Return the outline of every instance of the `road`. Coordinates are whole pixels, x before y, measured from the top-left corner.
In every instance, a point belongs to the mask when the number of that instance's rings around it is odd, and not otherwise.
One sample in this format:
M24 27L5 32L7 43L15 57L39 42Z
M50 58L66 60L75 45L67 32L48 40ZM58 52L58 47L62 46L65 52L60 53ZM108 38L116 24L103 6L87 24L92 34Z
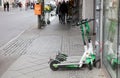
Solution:
M37 29L37 24L38 22L37 17L38 16L34 15L34 11L29 9L30 10L25 11L25 10L20 11L19 9L14 9L16 10L10 10L10 12L6 12L0 11L0 18L1 16L0 21L1 21L0 24L0 76L4 73L13 62L17 60L15 59L18 59L20 55L8 56L1 55L4 53L2 50L3 47L7 45L7 43L8 43L14 40L21 35L24 31L29 29L30 27L35 26L36 26ZM10 49L8 53L6 50L6 54L7 52L8 54L14 52L11 50ZM55 18L53 17L49 20L51 21ZM46 20L48 16L46 14Z
M66 24L64 25L59 23L58 17L55 16L55 18L51 23L51 24L42 29L38 29L34 27L29 30L27 30L20 36L15 40L9 44L4 47L0 52L4 52L2 54L6 55L1 57L4 57L1 59L0 57L0 78L50 78L48 77L55 78L106 78L98 72L100 72L99 69L94 68L91 71L86 68L81 68L81 70L65 70L51 71L51 70L48 63L49 59L52 58L54 59L58 51L62 52L69 55L70 56L82 56L84 52L84 48L82 40L82 38L79 27L72 27L68 24ZM24 53L18 60L19 54L21 54ZM5 57L5 56L9 56L10 57Z
M31 26L33 26L37 24L37 18L36 17L38 16L35 16L33 10L24 11L14 10L15 11L5 12L0 12L0 18L1 16L0 21L1 21L0 24L0 47L1 47L11 40L17 36L25 30L29 28Z
M26 12L24 9L21 11L20 11L19 7L18 9L13 9L8 12L6 12L0 11L0 77L1 77L3 73L7 70L12 63L18 59L20 55L8 56L1 55L4 53L2 50L3 47L8 43L12 41L22 34L24 31L33 26L37 26L38 20L37 21L37 17L38 16L34 15L34 11L30 9L29 8ZM54 16L51 20L50 18L50 21L54 19ZM11 53L13 52L10 49ZM48 15L46 18L47 20Z
M37 24L37 16L35 16L33 10L21 11L18 9L14 9L16 10L13 10L9 12L0 12L0 48L2 47L9 42L21 34L27 29L32 26L38 25ZM0 75L1 76L14 61L18 58L20 57L18 56L6 56L0 55ZM0 54L2 53L1 49L0 51Z

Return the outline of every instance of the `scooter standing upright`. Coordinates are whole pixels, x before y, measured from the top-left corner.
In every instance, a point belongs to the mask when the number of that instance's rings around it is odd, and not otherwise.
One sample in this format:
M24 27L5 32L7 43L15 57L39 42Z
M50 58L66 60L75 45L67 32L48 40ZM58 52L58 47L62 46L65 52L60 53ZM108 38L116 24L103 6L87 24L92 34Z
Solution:
M84 53L81 57L80 59L80 56L70 56L70 57L64 54L59 53L56 57L55 59L50 59L50 63L49 61L50 65L50 68L54 71L58 70L60 68L73 68L71 69L81 68L85 63L88 67L90 71L91 70L94 64L94 62L96 58L95 53L94 55L93 48L91 38L89 35L90 29L89 22L93 20L94 19L88 19L90 20L86 19L81 20L78 24L77 22L77 25L80 26L82 35L82 39L84 44ZM85 38L86 36L88 40L88 46L85 39Z

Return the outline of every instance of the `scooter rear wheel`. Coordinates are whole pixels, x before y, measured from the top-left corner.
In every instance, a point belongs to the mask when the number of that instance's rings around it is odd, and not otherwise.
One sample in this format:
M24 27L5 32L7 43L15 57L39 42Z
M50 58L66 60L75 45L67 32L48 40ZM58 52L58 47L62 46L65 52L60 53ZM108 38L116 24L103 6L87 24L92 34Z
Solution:
M53 64L58 64L59 62L55 60L53 60L52 62L51 60L50 67L53 71L57 71L58 69L58 67L54 67Z
M92 70L93 66L90 62L88 65L88 69L91 70Z

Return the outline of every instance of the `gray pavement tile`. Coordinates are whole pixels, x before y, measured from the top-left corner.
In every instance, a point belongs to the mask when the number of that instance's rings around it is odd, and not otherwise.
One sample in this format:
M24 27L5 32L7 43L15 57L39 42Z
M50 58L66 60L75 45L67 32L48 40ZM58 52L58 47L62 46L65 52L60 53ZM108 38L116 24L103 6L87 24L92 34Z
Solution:
M58 51L60 51L67 54L72 56L74 55L78 55L82 56L84 50L83 48L83 44L81 36L80 29L77 27L71 28L69 27L71 26L58 24L58 20L57 22L53 22L52 24L47 26L43 29L39 30L34 27L24 32L17 40L5 47L4 50L7 47L5 53L12 54L12 53L19 54L23 52L25 52L23 56L22 54L21 57L13 63L3 75L1 78L105 78L103 74L100 69L94 68L91 71L87 68L86 68L79 70L64 70L52 71L49 67L49 66L48 62L50 58L54 58ZM15 51L15 47L11 47L13 46L14 46L18 47L23 50L22 52L18 51L20 49L16 49ZM19 42L20 38L22 41ZM6 51L8 49L8 50L9 52ZM11 44L13 45L11 46L10 46ZM16 46L15 44L16 42ZM9 47L11 48L7 48ZM26 49L23 49L24 48Z

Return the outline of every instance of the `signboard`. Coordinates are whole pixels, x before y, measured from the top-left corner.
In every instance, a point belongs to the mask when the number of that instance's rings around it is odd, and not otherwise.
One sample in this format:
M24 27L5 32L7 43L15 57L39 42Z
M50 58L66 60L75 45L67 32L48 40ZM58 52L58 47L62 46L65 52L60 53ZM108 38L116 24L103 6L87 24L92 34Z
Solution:
M41 15L42 13L42 5L40 4L35 4L34 13L36 15Z

